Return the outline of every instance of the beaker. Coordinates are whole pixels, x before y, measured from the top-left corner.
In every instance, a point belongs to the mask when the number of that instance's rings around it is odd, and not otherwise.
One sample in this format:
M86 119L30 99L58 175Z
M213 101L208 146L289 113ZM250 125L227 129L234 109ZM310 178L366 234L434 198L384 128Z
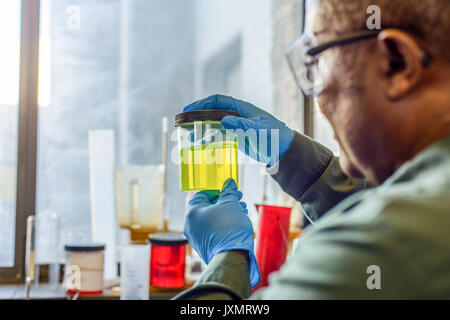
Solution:
M150 284L157 287L164 288L179 288L185 286L185 271L186 247L187 239L180 233L173 233L161 233L151 234L149 237L149 241L151 245L150 272Z
M233 178L238 185L238 146L237 137L232 130L227 130L222 126L221 121L225 116L239 116L239 114L230 111L212 110L195 111L178 114L175 118L175 126L177 127L178 141L178 145L180 157L180 191L187 191L210 190L220 190L227 179Z
M291 208L265 205L256 205L258 213L258 223L256 235L256 257L259 268L260 269L261 279L258 285L254 290L268 285L268 277L270 273L278 270L284 263L286 259L289 243L289 227Z
M150 260L150 245L128 245L122 247L120 251L120 289L121 287L120 296L121 300L149 300L149 282Z
M157 231L162 223L163 201L163 190L164 166L127 166L116 170L115 174L116 184L116 195L118 218L120 227L141 232L146 232L148 233Z

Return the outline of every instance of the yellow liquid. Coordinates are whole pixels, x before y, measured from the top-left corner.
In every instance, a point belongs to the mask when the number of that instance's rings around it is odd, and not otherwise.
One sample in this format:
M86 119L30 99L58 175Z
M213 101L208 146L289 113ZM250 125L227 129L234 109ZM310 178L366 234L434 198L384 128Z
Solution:
M220 142L203 145L200 145L181 149L180 180L180 190L185 191L210 190L221 190L224 182L229 178L233 178L238 185L238 147L237 142Z

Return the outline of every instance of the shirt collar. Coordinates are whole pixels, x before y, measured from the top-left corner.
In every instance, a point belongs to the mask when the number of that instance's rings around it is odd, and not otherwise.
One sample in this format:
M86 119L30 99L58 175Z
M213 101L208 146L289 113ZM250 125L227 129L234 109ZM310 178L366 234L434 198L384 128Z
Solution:
M404 164L388 179L381 186L415 180L420 174L430 169L438 167L443 165L450 166L450 136L447 137L433 144L421 152L412 159Z

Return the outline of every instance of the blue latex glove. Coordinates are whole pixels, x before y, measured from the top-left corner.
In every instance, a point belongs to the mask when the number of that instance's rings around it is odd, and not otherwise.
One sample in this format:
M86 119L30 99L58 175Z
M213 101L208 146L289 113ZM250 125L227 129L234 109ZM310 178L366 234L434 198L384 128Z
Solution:
M256 286L260 279L260 275L256 259L254 253L254 248L253 227L247 215L248 211L245 203L240 201L242 197L242 193L238 190L236 184L233 179L228 179L224 184L221 193L205 191L198 192L188 204L188 208L184 230L185 235L194 250L198 252L203 261L208 264L214 256L221 252L239 250L248 252L249 261L250 283L252 287Z
M195 102L184 108L183 112L202 110L224 110L233 111L239 113L241 117L226 116L222 121L222 125L227 129L231 129L235 130L240 129L247 132L250 138L247 138L245 144L239 143L239 149L249 156L256 160L271 166L278 162L288 149L294 137L294 131L289 128L282 122L270 114L260 109L249 103L231 97L220 95L214 95L209 97ZM259 130L267 129L267 140L259 139ZM278 148L273 148L276 150L271 150L271 144L273 139L279 139ZM278 133L278 137L270 130L275 129ZM261 144L266 144L268 148L261 148ZM249 129L253 130L247 131Z

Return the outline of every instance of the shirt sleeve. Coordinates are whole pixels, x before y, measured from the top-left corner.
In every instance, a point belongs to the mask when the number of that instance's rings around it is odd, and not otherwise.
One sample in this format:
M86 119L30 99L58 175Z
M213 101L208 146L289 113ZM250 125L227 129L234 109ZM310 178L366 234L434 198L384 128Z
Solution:
M215 256L193 288L179 295L174 299L199 300L228 300L243 299L266 300L334 300L359 299L411 299L419 297L425 286L423 281L416 281L421 277L410 265L410 255L402 255L402 243L398 239L398 232L382 220L376 218L361 217L361 211L378 209L373 204L364 206L352 213L328 215L320 220L316 226L307 230L296 249L279 271L269 276L269 286L259 290L250 296L248 265L246 259L240 254L233 252L224 252Z
M268 172L284 191L301 203L305 212L311 220L315 221L341 201L351 195L359 191L373 187L375 186L365 179L355 179L347 176L342 170L339 165L339 160L329 149L309 138L296 132L290 147L279 163L268 169Z
M218 254L213 258L201 276L199 280L195 283L194 287L174 297L175 300L237 300L249 298L251 291L250 284L249 265L247 260L243 255L233 251L226 251Z
M413 280L418 278L408 267L409 260L396 253L395 247L398 243L389 228L384 229L381 225L370 226L365 224L341 223L337 222L321 228L304 237L294 253L281 269L269 277L269 286L256 292L250 299L274 300L279 299L302 300L336 300L359 299L369 300L376 299L411 299L417 296L424 289Z
M320 144L301 134L295 133L294 139L289 149L280 161L274 166L268 169L272 176L286 192L297 200L301 202L306 214L315 221L343 199L359 191L372 186L365 180L354 179L345 175L340 168L338 159L333 156L332 152ZM199 299L212 299L216 300L231 299L247 299L251 293L248 262L241 254L231 251L221 253L214 257L202 275L193 288L182 293L174 298L186 300ZM272 297L269 291L265 296L255 296L255 298L261 297L265 299L277 299L276 294ZM288 294L286 298L292 298Z
M273 300L284 299L288 300L403 299L427 299L447 296L450 281L446 267L448 259L448 215L443 214L448 206L448 197L427 195L422 198L418 195L407 196L392 192L380 194L375 191L368 191L355 196L354 204L344 204L320 219L316 225L307 229L299 240L300 242L281 269L269 276L269 286L254 293L249 299ZM247 298L250 293L248 267L247 260L240 254L233 252L224 252L214 258L201 278L185 299L232 299Z

